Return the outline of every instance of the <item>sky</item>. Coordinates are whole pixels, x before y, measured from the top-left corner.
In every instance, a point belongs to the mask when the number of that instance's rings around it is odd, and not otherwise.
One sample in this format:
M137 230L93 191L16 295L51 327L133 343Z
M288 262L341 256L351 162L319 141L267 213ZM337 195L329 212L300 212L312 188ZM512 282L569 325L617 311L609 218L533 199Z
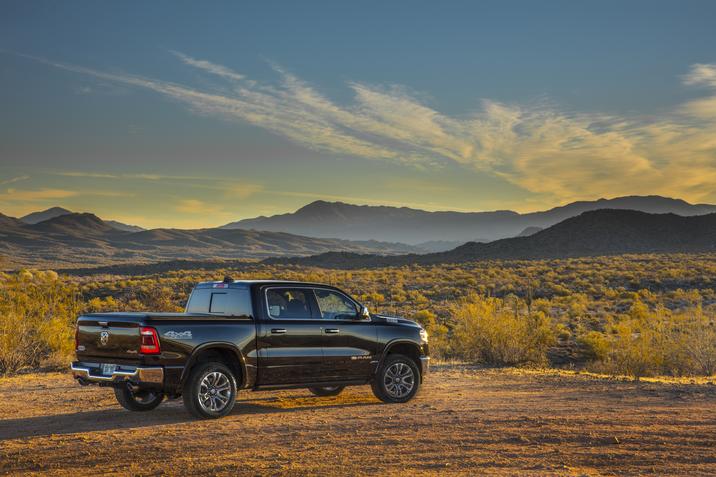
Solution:
M8 1L0 3L0 212L14 217L56 205L146 227L209 227L248 217L289 212L315 200L459 211L511 209L522 212L545 209L573 201L630 195L657 194L716 204L716 1L612 1L280 2L196 2Z

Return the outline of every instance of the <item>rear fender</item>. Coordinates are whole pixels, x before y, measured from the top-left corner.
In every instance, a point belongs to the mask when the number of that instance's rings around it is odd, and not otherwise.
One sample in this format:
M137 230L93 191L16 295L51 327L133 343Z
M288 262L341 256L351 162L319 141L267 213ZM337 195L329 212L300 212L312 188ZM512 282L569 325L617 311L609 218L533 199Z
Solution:
M198 346L191 354L182 372L180 383L182 388L192 369L204 353L213 350L229 351L235 358L235 363L240 370L241 376L237 376L237 386L242 389L246 384L248 379L246 361L240 350L233 344L233 343L227 342L209 342Z

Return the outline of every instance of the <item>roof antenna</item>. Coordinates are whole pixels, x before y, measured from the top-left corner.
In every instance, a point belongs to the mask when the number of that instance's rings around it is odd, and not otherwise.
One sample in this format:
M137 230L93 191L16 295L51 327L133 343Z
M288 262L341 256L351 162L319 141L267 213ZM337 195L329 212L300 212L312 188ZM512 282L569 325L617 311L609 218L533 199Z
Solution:
M227 276L226 275L223 279L223 283L233 283L234 281L231 277Z

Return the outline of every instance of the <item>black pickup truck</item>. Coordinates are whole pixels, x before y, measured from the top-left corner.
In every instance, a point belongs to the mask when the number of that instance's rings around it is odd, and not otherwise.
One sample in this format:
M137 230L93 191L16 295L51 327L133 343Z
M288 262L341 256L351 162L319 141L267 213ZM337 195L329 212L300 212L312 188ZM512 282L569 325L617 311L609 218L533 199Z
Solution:
M79 316L76 328L76 360L71 366L73 374L81 385L96 384L112 387L121 406L133 411L144 411L156 408L164 398L182 398L188 411L200 418L218 418L232 411L238 389L259 390L289 388L307 388L318 396L338 395L347 385L371 384L375 396L386 403L403 403L414 397L428 369L428 345L426 331L413 321L374 314L341 290L327 285L281 281L237 281L227 278L220 282L199 283L191 294L184 313L96 313Z

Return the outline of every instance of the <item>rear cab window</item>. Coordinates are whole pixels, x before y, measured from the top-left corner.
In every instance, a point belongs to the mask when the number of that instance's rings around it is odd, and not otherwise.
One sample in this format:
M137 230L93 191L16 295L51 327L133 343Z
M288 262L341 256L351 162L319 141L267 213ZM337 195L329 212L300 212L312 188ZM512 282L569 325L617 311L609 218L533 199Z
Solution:
M269 288L266 292L266 300L269 316L275 319L311 319L312 315L311 298L310 299L311 290L307 289L281 287L283 288Z
M250 317L253 315L249 290L241 288L224 288L220 289L210 288L197 288L193 290L187 303L186 312L193 314L208 314L224 316L235 316Z

